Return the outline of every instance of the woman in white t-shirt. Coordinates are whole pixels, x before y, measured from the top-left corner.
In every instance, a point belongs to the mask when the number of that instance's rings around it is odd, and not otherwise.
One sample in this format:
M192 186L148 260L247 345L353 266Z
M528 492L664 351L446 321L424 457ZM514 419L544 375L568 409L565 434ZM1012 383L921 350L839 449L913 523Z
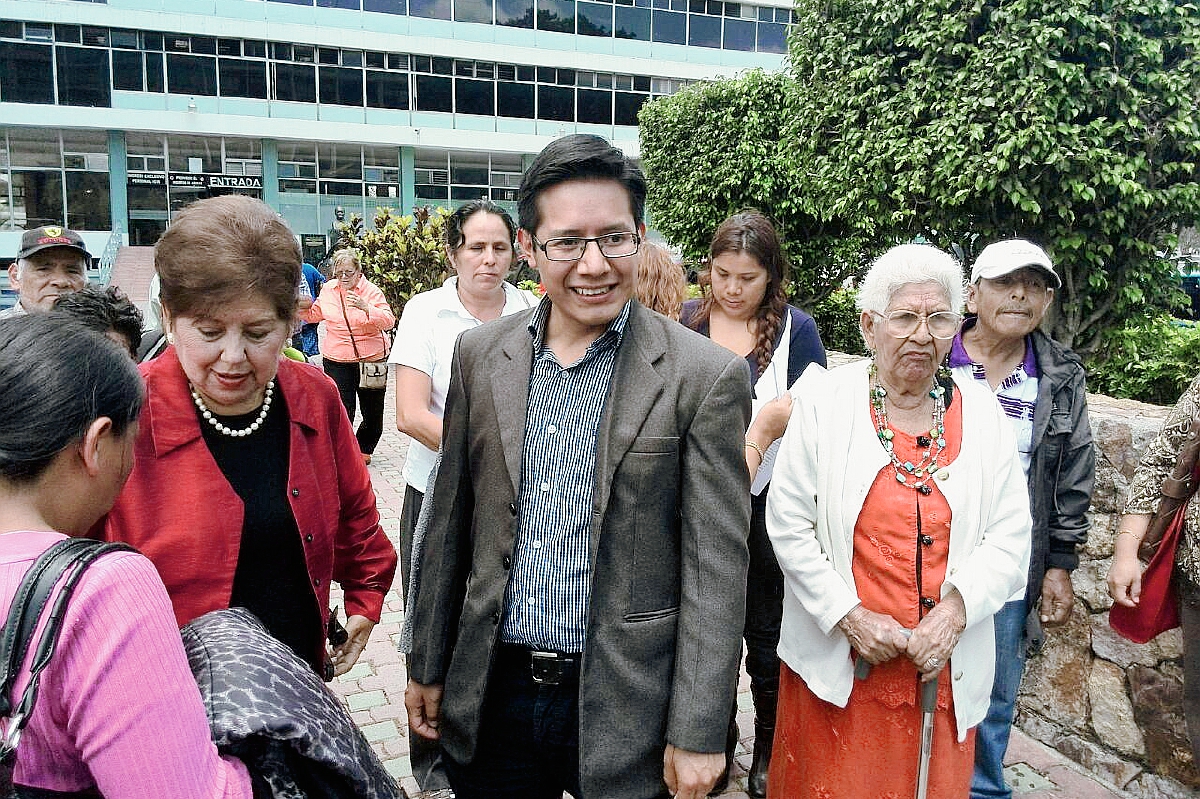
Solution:
M412 437L403 473L407 485L401 519L401 574L406 591L410 578L412 536L435 459L441 443L442 422L455 342L462 331L536 305L537 298L504 281L514 262L515 226L509 214L490 200L480 199L461 206L448 218L446 226L446 251L456 274L439 288L416 295L408 301L400 319L389 361L395 365L397 428ZM413 774L424 791L445 787L434 764L421 755L423 738L417 738L412 754Z

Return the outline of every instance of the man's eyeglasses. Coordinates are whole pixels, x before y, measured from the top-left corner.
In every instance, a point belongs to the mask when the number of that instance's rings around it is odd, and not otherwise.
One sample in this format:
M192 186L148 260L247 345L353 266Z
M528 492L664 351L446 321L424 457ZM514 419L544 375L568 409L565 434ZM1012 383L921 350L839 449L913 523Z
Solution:
M533 242L545 255L550 261L574 261L583 257L588 243L595 242L601 254L608 258L628 257L638 252L641 237L635 233L626 231L611 233L596 237L556 237L540 243L534 235Z
M887 334L896 338L907 338L915 334L923 320L926 324L930 335L937 340L953 339L963 318L960 314L946 311L923 314L905 310L897 310L884 314L873 311L874 315L884 320L884 329Z
M348 278L352 277L358 273L355 271L340 271L332 273L333 278L338 279Z

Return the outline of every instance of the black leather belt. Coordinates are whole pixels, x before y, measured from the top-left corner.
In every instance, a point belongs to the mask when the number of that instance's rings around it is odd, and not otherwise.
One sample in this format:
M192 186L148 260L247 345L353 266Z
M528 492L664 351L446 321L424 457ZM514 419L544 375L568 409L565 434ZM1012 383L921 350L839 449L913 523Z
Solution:
M501 643L499 649L500 656L522 668L529 668L531 677L534 682L543 685L555 685L577 682L582 655L547 651L534 650L524 646Z

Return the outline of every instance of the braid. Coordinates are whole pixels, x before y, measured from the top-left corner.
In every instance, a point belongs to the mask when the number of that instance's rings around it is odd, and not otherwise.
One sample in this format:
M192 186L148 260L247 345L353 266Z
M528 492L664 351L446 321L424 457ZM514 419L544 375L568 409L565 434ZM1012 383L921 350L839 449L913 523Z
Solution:
M771 362L775 347L775 340L783 326L784 316L787 312L787 302L781 291L765 298L757 313L756 325L757 329L757 339L752 355L757 368L756 378L763 374Z

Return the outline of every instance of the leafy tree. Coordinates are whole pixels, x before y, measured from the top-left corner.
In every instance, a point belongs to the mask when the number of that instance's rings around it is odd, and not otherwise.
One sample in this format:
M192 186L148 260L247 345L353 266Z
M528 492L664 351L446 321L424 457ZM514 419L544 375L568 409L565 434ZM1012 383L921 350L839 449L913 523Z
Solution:
M791 123L782 137L794 146L792 184L828 217L867 215L895 239L921 233L937 245L959 244L970 260L978 247L998 238L1020 235L1045 244L1063 277L1061 312L1051 321L1054 337L1087 352L1097 347L1105 330L1143 312L1147 303L1176 300L1177 281L1161 252L1172 249L1174 230L1200 213L1200 121L1195 104L1200 91L1200 8L1171 0L910 0L882 3L859 0L798 0L789 57L797 91L787 95Z
M416 294L442 286L450 266L444 250L445 219L450 215L445 208L416 207L411 215L395 215L389 207L378 208L373 221L373 229L364 231L361 218L355 215L343 229L343 235L352 241L358 253L360 266L368 280L380 288L394 313L399 317L407 301Z
M805 304L825 297L862 264L864 247L872 221L864 218L851 224L824 217L790 176L794 144L784 140L790 96L795 90L794 82L785 75L756 70L735 79L699 83L643 106L639 114L642 163L649 181L648 207L656 229L681 249L686 260L698 261L705 256L715 228L731 213L752 206L771 216L779 226L793 267L794 292Z

